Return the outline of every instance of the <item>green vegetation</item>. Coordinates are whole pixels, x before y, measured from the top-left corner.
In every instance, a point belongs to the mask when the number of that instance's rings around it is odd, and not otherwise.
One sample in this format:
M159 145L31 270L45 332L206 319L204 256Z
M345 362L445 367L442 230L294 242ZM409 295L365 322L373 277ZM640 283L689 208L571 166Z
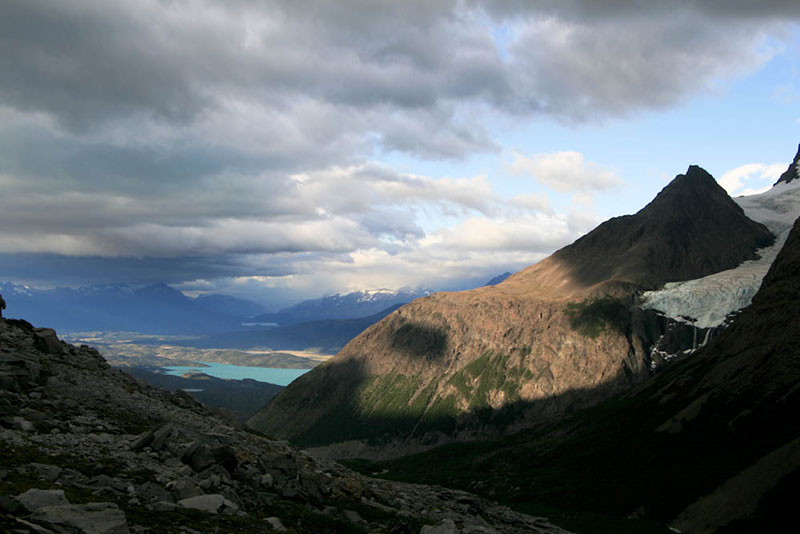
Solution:
M631 321L629 308L623 301L610 297L603 297L577 302L570 302L564 311L569 318L572 328L587 337L595 338L608 328L612 329L624 334L629 333L631 326Z

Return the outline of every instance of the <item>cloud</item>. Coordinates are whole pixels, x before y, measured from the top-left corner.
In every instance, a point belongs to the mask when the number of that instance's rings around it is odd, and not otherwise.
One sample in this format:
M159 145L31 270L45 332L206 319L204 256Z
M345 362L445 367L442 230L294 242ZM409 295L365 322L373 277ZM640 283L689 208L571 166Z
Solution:
M514 161L509 164L509 170L512 174L532 177L541 184L560 192L581 191L604 191L622 185L623 181L611 171L593 162L586 161L581 153L573 151L562 151L528 156L518 153L514 153Z
M756 194L769 190L785 170L788 164L782 163L767 164L761 163L752 163L740 166L725 172L718 180L719 184L732 196Z
M498 118L595 122L674 105L724 86L729 80L758 68L781 50L788 22L799 18L797 2L771 2L767 7L745 2L661 4L642 2L432 0L425 2L187 0L95 1L6 0L0 4L0 248L6 276L37 278L188 281L203 280L235 287L233 280L285 280L312 289L453 280L526 265L588 229L594 219L590 209L556 214L545 196L529 194L507 199L493 187L490 175L437 177L397 171L387 162L397 153L412 160L464 160L478 154L504 154L494 132ZM516 156L511 168L579 201L622 183L612 171L575 152Z

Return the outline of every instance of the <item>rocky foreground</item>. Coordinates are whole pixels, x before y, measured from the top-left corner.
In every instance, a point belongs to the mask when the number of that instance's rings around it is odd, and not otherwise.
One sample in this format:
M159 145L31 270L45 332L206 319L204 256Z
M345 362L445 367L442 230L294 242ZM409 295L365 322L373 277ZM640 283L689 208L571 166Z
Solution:
M24 321L0 319L0 532L71 532L100 533L152 532L310 532L467 533L566 532L545 520L521 514L461 491L371 479L355 473L335 463L317 460L279 441L235 427L188 396L157 390L110 367L96 350L86 346L76 347L60 341L52 330L33 327Z

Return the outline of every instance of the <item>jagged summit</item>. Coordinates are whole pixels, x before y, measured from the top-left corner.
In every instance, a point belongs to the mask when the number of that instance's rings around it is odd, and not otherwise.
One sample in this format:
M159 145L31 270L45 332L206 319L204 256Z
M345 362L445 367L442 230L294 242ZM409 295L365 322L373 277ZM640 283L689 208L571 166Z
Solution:
M794 158L793 162L789 166L787 170L781 175L779 179L774 185L779 185L777 184L783 183L787 184L800 177L800 145L798 145L798 151Z
M633 283L648 288L655 288L667 282L692 279L737 266L744 260L754 259L756 250L773 243L774 237L765 226L749 219L712 176L699 166L691 165L685 174L679 175L669 184L646 206L634 215L613 218L570 245L555 253L554 257L569 266L573 276L588 287L609 280Z

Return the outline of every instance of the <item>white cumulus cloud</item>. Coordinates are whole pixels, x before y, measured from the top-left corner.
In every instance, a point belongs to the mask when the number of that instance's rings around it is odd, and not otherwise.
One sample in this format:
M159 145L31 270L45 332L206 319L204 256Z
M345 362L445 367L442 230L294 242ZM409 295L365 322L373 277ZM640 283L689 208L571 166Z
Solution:
M603 191L622 185L623 181L612 171L594 162L586 161L584 157L580 152L572 151L560 151L562 152L547 153L530 156L515 152L514 160L509 166L509 170L512 174L530 176L543 185L560 192L583 191Z

